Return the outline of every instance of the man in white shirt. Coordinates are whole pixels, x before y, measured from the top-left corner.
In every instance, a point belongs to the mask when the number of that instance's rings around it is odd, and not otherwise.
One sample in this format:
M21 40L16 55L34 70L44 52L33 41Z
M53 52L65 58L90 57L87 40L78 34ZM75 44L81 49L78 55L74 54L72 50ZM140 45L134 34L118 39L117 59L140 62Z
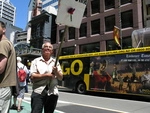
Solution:
M62 80L63 76L63 74L59 63L58 61L56 66L55 67L55 62L56 60L52 57L53 51L53 47L51 43L49 42L45 42L42 46L42 56L35 59L31 62L30 72L31 74L31 78L33 85L33 91L31 97L31 113L42 113L43 107L44 109L44 113L53 113L56 107L57 102L58 98L58 91L57 84L57 80Z

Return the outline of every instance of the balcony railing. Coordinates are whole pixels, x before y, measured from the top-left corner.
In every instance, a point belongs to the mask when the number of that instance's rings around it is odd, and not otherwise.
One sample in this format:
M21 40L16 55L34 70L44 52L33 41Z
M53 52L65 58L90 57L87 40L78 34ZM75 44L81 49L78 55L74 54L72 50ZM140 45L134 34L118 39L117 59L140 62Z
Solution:
M41 49L33 48L25 48L27 49L23 48L25 49L16 50L16 54L17 56L30 55L40 56L41 54Z

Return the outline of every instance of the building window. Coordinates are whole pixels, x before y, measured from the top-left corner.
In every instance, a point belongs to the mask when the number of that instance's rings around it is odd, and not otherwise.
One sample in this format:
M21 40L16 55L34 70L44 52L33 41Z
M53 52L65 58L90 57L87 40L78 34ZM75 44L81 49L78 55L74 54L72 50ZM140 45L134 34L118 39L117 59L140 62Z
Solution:
M133 13L131 9L130 11L122 12L121 14L122 28L133 27Z
M32 26L31 38L34 39L36 38L36 27L37 26L33 25Z
M121 1L121 5L127 4L128 3L132 3L132 0L119 0Z
M146 7L147 11L147 15L150 15L150 5L147 5Z
M74 46L70 47L62 48L61 53L62 56L67 55L73 55L75 50L75 47Z
M69 27L69 39L75 39L75 28L73 27Z
M115 23L115 15L110 15L112 16L105 17L105 30L106 32L111 31L113 30Z
M116 43L114 39L110 40L107 40L106 43L106 51L115 50L121 49L120 48Z
M95 20L91 21L91 28L92 34L91 32L92 35L96 34L100 34L100 19Z
M87 23L82 23L80 29L79 28L80 36L81 37L86 37L87 33Z
M50 23L50 17L48 18L47 19L45 23L48 21L49 21L48 24L48 25L52 27L49 27L47 26L49 30L50 33L49 34L51 41L52 44L55 44L56 42L57 26L56 23L55 19L56 21L56 16L52 16L52 19ZM50 35L51 33L51 37Z
M100 0L91 0L91 9L92 13L91 11L92 14L99 13L100 11Z
M125 49L132 48L132 41L131 36L127 36L129 37L123 37L122 40L122 48Z
M37 24L36 35L36 37L40 37L40 33L41 29L40 28L40 24Z
M115 0L105 0L105 10L112 9L110 8L115 8Z
M116 44L114 39L110 40L107 40L106 43L106 51L115 50L121 49L117 44ZM122 49L124 49L132 48L132 41L130 36L128 37L123 37L122 40Z
M59 42L61 42L63 37L64 31L64 29L60 29L62 30L59 30Z
M84 53L99 52L100 50L100 46L99 41L98 43L94 43L88 44L80 45L80 52L81 54Z

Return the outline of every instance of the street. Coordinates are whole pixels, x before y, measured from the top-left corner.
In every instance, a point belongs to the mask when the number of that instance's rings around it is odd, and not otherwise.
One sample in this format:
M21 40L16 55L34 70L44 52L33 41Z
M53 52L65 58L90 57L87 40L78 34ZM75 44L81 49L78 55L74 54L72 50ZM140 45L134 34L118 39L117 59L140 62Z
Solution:
M105 97L89 95L84 95L73 93L69 91L65 91L64 89L58 89L60 90L60 94L59 99L55 113L149 113L150 109L150 104L149 102L132 100L125 99L121 99ZM23 104L24 106L22 111L20 112L23 113L30 113L31 108L30 107L30 100L31 90L31 86L29 86L29 93L26 93L25 96ZM10 113L15 113L17 112L13 110L12 109Z

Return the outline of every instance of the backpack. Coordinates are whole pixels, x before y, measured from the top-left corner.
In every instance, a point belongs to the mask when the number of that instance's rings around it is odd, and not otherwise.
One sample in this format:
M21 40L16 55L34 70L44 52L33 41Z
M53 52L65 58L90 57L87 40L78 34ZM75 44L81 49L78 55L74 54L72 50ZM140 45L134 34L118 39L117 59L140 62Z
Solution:
M18 75L19 81L22 82L26 81L27 74L26 73L23 66L23 68L21 68L17 67L19 68Z

